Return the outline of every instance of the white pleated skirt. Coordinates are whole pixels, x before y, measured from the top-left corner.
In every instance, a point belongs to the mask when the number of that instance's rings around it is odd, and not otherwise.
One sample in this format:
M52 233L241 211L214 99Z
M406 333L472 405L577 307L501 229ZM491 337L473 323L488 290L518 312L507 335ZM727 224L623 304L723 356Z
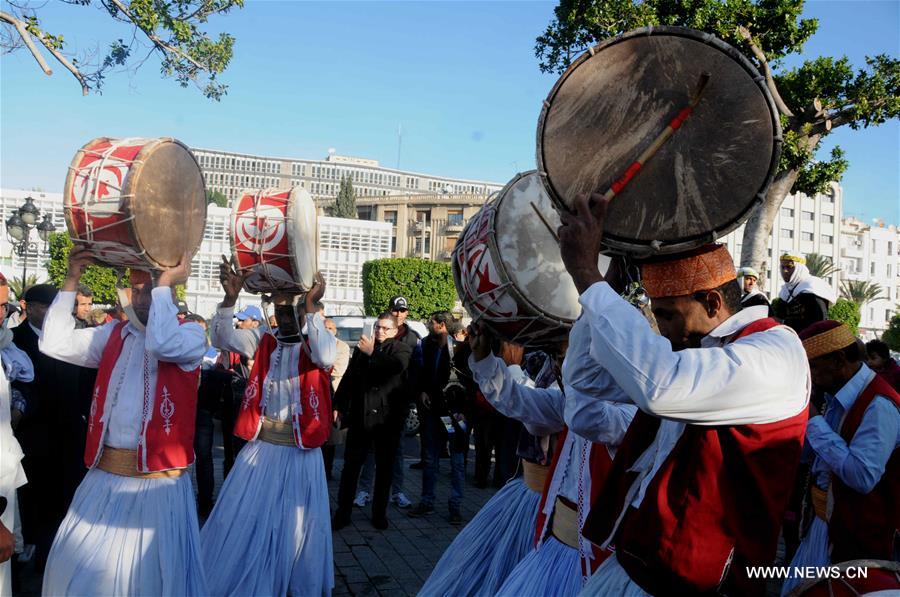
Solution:
M564 544L549 535L539 548L533 550L517 564L498 591L497 595L512 597L575 597L582 588L582 577L579 551Z
M519 478L509 482L485 504L448 547L419 593L423 597L461 597L480 596L489 597L495 595L514 567L533 549L536 519L541 495L527 488L523 480Z
M87 474L76 491L71 505L55 537L46 566L42 588L44 596L125 595L156 595L175 596L208 594L201 558L195 500L189 474L171 478L145 479L121 476L92 468Z
M321 449L304 450L291 446L280 446L257 440L249 443L241 451L220 492L216 505L200 533L203 558L211 595L260 596L309 596L330 595L334 581L329 501Z
M816 567L825 567L830 565L828 524L817 516L812 521L808 532L801 543L790 564L790 568L811 566ZM790 576L783 583L781 595L786 595L798 585L807 579Z
M615 595L623 597L650 597L638 584L631 580L627 573L618 562L614 553L601 564L587 582L581 592L579 597L604 597L608 595Z

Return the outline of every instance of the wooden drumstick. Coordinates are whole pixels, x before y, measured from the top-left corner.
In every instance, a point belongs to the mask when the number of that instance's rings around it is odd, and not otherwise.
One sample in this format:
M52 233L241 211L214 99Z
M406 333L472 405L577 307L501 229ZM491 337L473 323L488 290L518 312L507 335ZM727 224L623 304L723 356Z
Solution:
M651 144L625 171L611 186L603 195L604 199L609 200L621 192L648 161L656 154L666 141L674 135L698 104L710 78L710 73L702 72L690 103L677 114L655 140Z
M558 244L559 239L555 230L547 220L534 202L530 202L530 204L551 235Z

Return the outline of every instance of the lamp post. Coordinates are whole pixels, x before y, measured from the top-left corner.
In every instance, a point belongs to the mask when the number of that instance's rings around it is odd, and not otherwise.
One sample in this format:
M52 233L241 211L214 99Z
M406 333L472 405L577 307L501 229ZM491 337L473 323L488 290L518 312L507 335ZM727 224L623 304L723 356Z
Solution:
M39 243L31 241L30 235L33 228L37 230L39 239L45 246L51 233L55 231L55 227L50 219L49 214L41 214L40 209L35 205L32 197L27 197L24 204L5 221L8 238L13 247L15 253L21 258L23 263L22 284L23 292L26 283L27 261L29 255L32 251L37 255ZM42 215L44 220L38 222Z

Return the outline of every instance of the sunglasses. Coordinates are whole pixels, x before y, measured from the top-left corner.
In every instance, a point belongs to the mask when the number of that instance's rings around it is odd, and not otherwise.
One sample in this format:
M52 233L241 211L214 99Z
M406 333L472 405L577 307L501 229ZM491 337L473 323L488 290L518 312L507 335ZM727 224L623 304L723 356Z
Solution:
M392 309L391 312L408 312L408 309L404 308L394 308L396 309Z

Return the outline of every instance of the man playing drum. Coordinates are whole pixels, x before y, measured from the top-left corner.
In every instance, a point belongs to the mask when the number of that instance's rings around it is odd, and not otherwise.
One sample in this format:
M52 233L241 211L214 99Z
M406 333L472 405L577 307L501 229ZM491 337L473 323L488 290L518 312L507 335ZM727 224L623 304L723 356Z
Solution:
M179 326L172 288L188 280L191 258L186 254L179 265L160 273L155 288L148 272L131 271L131 299L136 321L109 323L98 328L77 329L72 315L79 279L93 257L78 246L70 252L67 276L44 321L40 348L46 355L83 367L99 369L89 417L85 461L90 470L80 484L50 551L43 582L43 595L110 595L115 594L208 595L200 554L196 508L190 476L183 472L194 460L193 443L201 361L206 350L206 336L200 325L191 322Z
M630 594L689 594L719 590L744 594L765 591L765 584L748 578L747 566L769 565L774 559L780 526L790 496L805 429L810 381L803 347L795 332L768 319L764 306L740 310L740 294L733 262L724 246L712 245L642 264L643 284L650 298L662 338L654 334L645 319L613 290L597 269L608 200L578 195L575 213L563 213L559 236L562 256L579 292L590 337L589 359L610 373L629 400L641 408L618 449L609 477L583 530L594 543L616 549L586 585L582 595ZM592 426L591 416L573 417L575 429Z
M201 534L204 562L209 575L211 595L329 595L333 587L332 542L327 485L320 446L326 442L332 428L330 370L336 356L336 339L324 326L324 319L314 307L325 293L325 279L318 273L302 304L297 304L301 294L276 294L273 298L278 326L277 336L261 328L234 330L232 323L234 306L248 273L237 274L223 257L220 276L226 294L211 324L212 345L255 360L235 425L235 434L250 442L242 449Z
M812 481L808 503L812 506L812 521L800 546L791 563L791 570L796 566L828 566L832 563L861 559L891 560L895 558L895 540L900 530L900 397L887 382L865 364L855 336L846 324L826 319L810 326L800 334L809 360L813 384L825 391L826 406L824 416L811 407L806 436L812 463ZM790 578L784 585L782 594L787 594L801 579Z

